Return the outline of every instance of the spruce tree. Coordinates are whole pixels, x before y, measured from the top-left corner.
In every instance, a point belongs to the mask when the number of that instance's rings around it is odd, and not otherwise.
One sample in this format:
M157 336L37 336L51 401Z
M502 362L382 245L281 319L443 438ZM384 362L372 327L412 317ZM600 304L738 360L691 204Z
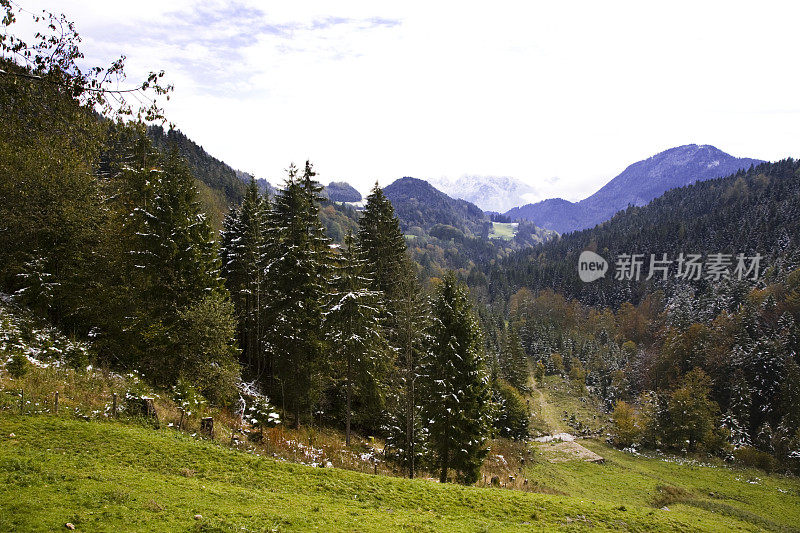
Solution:
M332 352L337 355L343 369L346 397L345 429L346 435L346 445L350 444L354 397L358 399L358 409L362 425L370 421L374 424L380 420L384 406L383 378L387 372L384 355L387 348L382 336L380 318L382 309L381 294L368 288L370 280L363 275L365 264L351 232L345 236L345 245L335 269L332 281L333 291L325 320Z
M741 370L737 370L731 380L730 389L730 396L728 405L728 409L722 419L722 425L730 431L730 439L732 444L737 447L751 444L750 433L750 413L752 405L751 395L747 381L744 374Z
M219 305L214 304L214 311L223 321L227 321L224 302L228 297L219 275L220 269L210 228L197 202L194 179L176 150L172 149L164 160L162 168L153 173L152 189L141 205L133 210L131 223L136 230L132 257L138 275L132 280L137 306L132 328L143 341L139 343L140 359L155 381L173 384L184 371L189 370L189 362L179 358L180 350L176 342L181 336L180 327L187 325L179 319L189 309L210 297L220 301ZM229 345L232 339L226 338L221 343Z
M527 357L523 349L518 335L514 327L510 327L507 335L505 344L501 353L499 362L500 366L500 373L504 379L518 390L523 392L528 389L528 381L530 373Z
M303 177L298 179L296 166L290 166L284 187L277 195L271 218L269 262L265 266L265 275L268 281L268 293L269 303L266 307L269 325L265 348L273 352L275 377L280 383L270 384L272 397L280 397L284 408L287 403L294 413L294 425L299 426L301 410L311 406L312 380L323 352L324 337L321 329L323 318L323 305L328 293L328 280L331 257L330 245L320 221L316 193L318 185L313 180L313 170L307 162Z
M359 221L358 242L365 255L368 268L368 273L372 281L372 288L382 292L385 296L390 314L394 309L394 302L397 298L404 275L408 272L409 265L406 259L406 243L399 226L399 222L391 203L376 182L368 197L361 217Z
M263 348L264 325L265 283L263 270L268 248L268 227L269 199L259 193L255 180L251 180L241 207L233 207L225 218L223 225L221 252L223 275L235 306L238 322L237 335L242 352L242 359L252 374L258 376L270 368L268 355Z
M397 462L406 469L410 479L414 477L417 463L425 453L425 432L420 415L420 402L418 398L417 387L428 339L427 331L430 321L430 315L428 301L417 280L410 259L406 258L407 266L402 269L395 300L395 325L397 326L395 338L397 356L392 400L388 415L387 442L395 453Z
M433 322L430 329L431 343L425 366L426 388L425 419L430 432L430 444L435 463L440 472L440 482L447 482L450 469L457 471L457 479L469 485L477 480L481 463L487 452L484 446L489 426L490 390L486 371L481 351L481 335L478 323L472 312L472 306L466 288L457 281L453 273L449 272L442 281L433 304Z

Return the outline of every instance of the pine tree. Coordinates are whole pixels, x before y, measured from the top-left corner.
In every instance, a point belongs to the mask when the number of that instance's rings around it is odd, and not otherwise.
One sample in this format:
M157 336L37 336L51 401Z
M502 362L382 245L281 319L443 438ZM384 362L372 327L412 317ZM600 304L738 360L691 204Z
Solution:
M388 355L396 370L389 386L393 392L389 408L388 442L398 451L398 461L408 469L409 478L414 476L415 464L421 455L423 433L419 418L419 404L416 386L427 321L426 308L413 263L408 256L405 240L392 204L376 182L368 198L359 222L358 243L364 253L369 276L372 280L372 289L379 291L384 295L385 310L382 317L386 339L394 350Z
M501 437L517 440L523 440L529 436L529 423L530 413L519 391L505 380L499 379L492 382L492 400L496 407L494 425Z
M281 397L285 409L287 401L294 414L294 425L299 426L301 409L311 407L313 378L321 359L324 339L321 328L323 319L323 305L328 293L328 280L331 257L330 244L320 223L316 193L318 185L313 180L313 170L307 161L303 177L298 179L296 166L290 166L284 187L276 196L270 232L270 261L265 267L265 275L268 281L268 303L267 310L269 326L265 349L273 351L275 376L280 383L280 389L273 383L268 387L273 397Z
M523 349L518 335L514 327L510 327L504 347L500 355L499 366L500 364L500 373L504 379L518 390L523 392L527 390L528 386L527 384L530 373L527 357Z
M723 417L722 421L722 425L730 431L730 439L732 444L737 447L741 446L750 445L751 441L750 436L750 412L752 404L750 391L743 372L740 370L736 372L731 381L730 390L730 397L727 411Z
M180 316L195 305L211 305L222 322L228 321L223 302L227 300L227 293L219 276L220 269L210 228L197 202L194 180L185 163L174 148L165 158L162 169L155 173L152 188L142 205L134 209L131 224L136 228L134 248L131 252L134 264L139 274L133 281L138 307L132 328L144 341L139 347L141 360L155 381L173 384L182 373L189 370L190 361L181 360L177 341L182 337ZM218 304L200 304L207 298L215 298ZM220 342L228 346L233 339L223 338ZM223 336L226 328L222 327Z
M490 389L481 350L481 335L477 321L472 313L472 307L466 288L457 281L454 274L450 272L444 277L433 305L433 323L430 329L431 345L425 367L427 400L425 404L425 419L430 432L431 450L440 473L440 481L446 483L450 469L456 470L459 481L470 484L476 481L481 463L487 452L484 445L489 425Z
M780 425L788 435L793 436L797 435L800 430L800 364L797 362L794 354L788 354L786 358L785 371L785 377L781 387L781 399L783 415Z
M409 265L406 259L406 244L391 202L376 183L367 199L359 224L358 240L360 248L364 251L368 267L368 273L372 281L372 288L382 292L385 296L390 313L394 308L394 302L397 297L404 274L408 271Z
M261 376L264 371L271 372L269 353L263 349L264 331L264 305L266 301L265 289L266 285L263 272L268 250L268 229L269 199L259 193L255 180L251 180L241 207L233 207L223 221L221 253L223 275L235 306L238 322L237 335L242 352L243 361L255 376Z
M325 320L332 349L343 361L346 396L346 410L345 417L346 445L350 444L354 395L359 399L359 411L363 412L362 424L370 421L377 424L384 409L383 378L387 372L384 355L386 348L381 332L380 316L382 308L381 293L368 289L370 280L363 275L365 264L351 232L345 236L345 245L332 279L333 291Z
M420 403L417 392L417 383L420 378L421 366L428 339L427 331L430 321L429 307L427 299L420 287L409 258L405 258L408 266L402 269L395 301L395 323L397 327L395 339L397 346L396 371L397 375L393 382L397 384L393 389L393 398L388 415L389 419L387 441L388 446L396 451L396 458L399 464L407 470L409 478L414 478L417 463L425 455L425 430L420 419Z

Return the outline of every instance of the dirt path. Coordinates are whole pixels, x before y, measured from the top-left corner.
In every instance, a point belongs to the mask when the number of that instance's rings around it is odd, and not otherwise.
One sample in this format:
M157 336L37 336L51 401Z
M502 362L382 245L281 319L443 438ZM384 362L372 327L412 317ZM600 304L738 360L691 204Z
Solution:
M538 402L540 409L541 416L552 434L563 432L568 432L569 428L564 425L559 417L557 409L548 402L542 390L537 387L533 391L534 401Z
M564 442L558 441L536 443L536 447L548 462L556 463L576 460L600 463L604 462L604 458L572 440L575 438L570 435ZM570 434L571 429L561 420L558 409L548 401L543 391L535 386L531 394L533 401L538 402L540 415L548 428L551 435L558 437L560 433Z

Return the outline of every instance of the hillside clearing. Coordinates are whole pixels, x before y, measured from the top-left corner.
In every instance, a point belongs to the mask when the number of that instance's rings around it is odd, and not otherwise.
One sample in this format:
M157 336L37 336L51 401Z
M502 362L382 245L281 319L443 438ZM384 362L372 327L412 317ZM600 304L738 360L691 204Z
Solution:
M583 481L575 469L604 469L602 465L574 462L557 465L533 465L530 470L550 482L556 474L569 479L569 491L580 485L588 490L566 497L517 491L448 485L422 480L407 480L333 469L312 468L235 451L214 442L200 441L169 429L155 431L147 427L108 422L87 422L48 416L1 415L0 422L0 529L6 531L60 531L68 521L82 531L289 531L319 529L330 531L459 531L578 530L582 529L648 531L728 530L751 531L760 528L745 517L696 512L696 508L666 512L652 507L646 494L637 501L620 492L637 474L629 470L610 493L606 486L590 499L586 494L603 478L595 473ZM788 513L783 517L772 512L771 520L786 531L798 516L797 499L800 492L797 482L764 476L764 485L745 485L746 495L758 494L763 509L775 508ZM687 469L679 464L660 463L665 470ZM609 495L621 498L609 503Z

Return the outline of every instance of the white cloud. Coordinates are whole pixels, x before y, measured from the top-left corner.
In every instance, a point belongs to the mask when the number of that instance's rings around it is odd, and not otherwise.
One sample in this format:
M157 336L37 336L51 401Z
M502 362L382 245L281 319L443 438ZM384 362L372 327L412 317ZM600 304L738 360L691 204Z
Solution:
M245 3L145 2L131 3L26 1L25 7L63 11L78 24L89 60L102 63L126 53L132 79L162 67L177 89L167 111L179 127L213 154L235 166L277 182L290 161L314 160L323 179L346 179L364 191L378 178L384 185L401 176L454 177L465 175L512 175L553 196L575 199L587 196L629 164L670 147L693 142L712 144L735 155L774 159L797 154L800 138L796 125L800 108L795 95L799 75L794 67L795 27L800 5L792 2L672 2L664 5L639 2L401 2L295 2Z

